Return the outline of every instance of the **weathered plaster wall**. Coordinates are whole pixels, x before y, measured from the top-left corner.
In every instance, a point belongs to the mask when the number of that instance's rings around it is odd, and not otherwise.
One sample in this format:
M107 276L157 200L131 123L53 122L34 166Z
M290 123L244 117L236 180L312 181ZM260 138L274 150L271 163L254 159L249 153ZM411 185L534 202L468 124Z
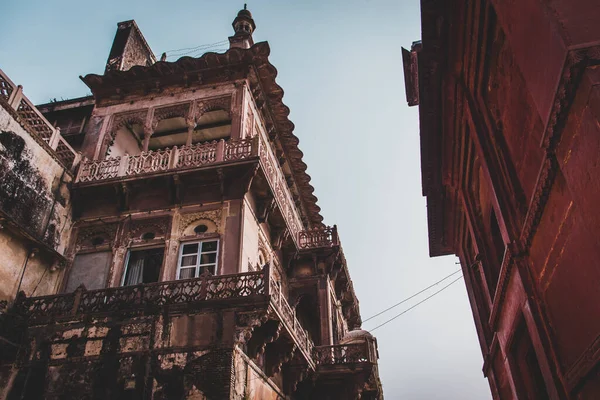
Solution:
M232 386L232 399L240 400L244 399L259 400L281 400L285 398L281 390L273 380L268 378L255 363L246 356L240 348L234 348L234 382Z
M0 181L2 181L2 190L0 194L0 216L7 218L10 222L4 224L4 230L0 231L0 277L0 299L9 299L15 295L27 255L35 248L40 248L36 255L28 260L20 290L24 290L28 296L35 290L35 295L48 294L55 288L58 273L48 270L56 260L44 249L44 245L62 254L65 250L70 235L71 219L71 207L68 186L72 179L59 162L26 131L4 108L0 107ZM41 246L25 238L28 236L45 244Z
M246 199L243 204L243 229L241 266L241 271L244 272L257 269L259 266L258 252L259 246L259 226L251 206Z
M117 320L108 318L91 318L80 321L31 329L27 332L29 345L37 350L37 354L27 354L27 358L36 357L38 361L36 368L29 370L25 367L18 372L11 395L24 398L58 399L67 397L96 396L111 398L136 398L142 393L151 393L151 398L156 400L179 399L229 399L232 379L233 352L233 326L227 323L232 319L227 313L207 311L197 315L175 316L134 316ZM152 377L151 381L144 379L149 372Z

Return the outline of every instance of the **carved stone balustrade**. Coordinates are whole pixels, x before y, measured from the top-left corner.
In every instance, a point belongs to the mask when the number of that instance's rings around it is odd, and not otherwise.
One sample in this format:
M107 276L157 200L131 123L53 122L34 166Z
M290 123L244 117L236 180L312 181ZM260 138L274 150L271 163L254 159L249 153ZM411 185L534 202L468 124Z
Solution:
M341 344L326 346L318 346L314 348L314 355L316 366L326 366L343 365L350 366L353 364L362 364L360 363L376 364L377 360L376 350L371 341L367 339L358 343Z
M311 361L309 364L312 364L312 357L314 345L306 330L302 326L296 316L295 310L289 304L281 291L280 287L275 280L269 280L269 293L271 297L271 301L282 322L286 325L288 329L294 336L297 345L306 358Z
M154 151L143 152L137 155L128 155L100 160L93 160L83 159L76 181L80 183L96 182L127 177L147 175L167 171L176 171L216 164L239 161L258 156L258 138L247 138L235 140L223 140L178 147L167 148Z
M14 84L6 74L0 68L0 104L7 109L38 143L39 143L69 171L72 171L76 166L81 158L80 154L73 149L62 136L59 129L54 127L41 113L23 93L22 86Z
M145 311L149 312L154 311L164 306L186 306L200 301L232 299L265 295L265 272L260 271L231 275L220 275L216 276L204 275L198 278L120 287L114 287L89 291L82 287L71 293L36 297L20 298L15 304L21 314L33 322L38 323L76 319L84 315L111 313L132 313Z
M260 163L277 205L286 222L287 227L295 244L298 248L298 235L300 231L304 229L304 225L292 196L291 192L280 165L271 147L266 144L262 144L259 150Z
M194 305L200 306L202 302L228 301L243 304L251 299L267 300L269 312L273 312L281 322L303 355L310 368L314 369L313 352L314 344L296 317L295 313L283 295L270 272L271 268L267 267L262 271L213 276L207 273L198 278L182 280L91 290L80 287L71 293L36 297L18 296L14 305L15 311L31 325L51 324L78 320L91 316L132 316L144 314L161 314L166 308L170 311L193 310Z
M308 230L305 230L298 233L298 245L301 250L321 248L328 248L336 246L340 244L336 225L332 227L320 227Z

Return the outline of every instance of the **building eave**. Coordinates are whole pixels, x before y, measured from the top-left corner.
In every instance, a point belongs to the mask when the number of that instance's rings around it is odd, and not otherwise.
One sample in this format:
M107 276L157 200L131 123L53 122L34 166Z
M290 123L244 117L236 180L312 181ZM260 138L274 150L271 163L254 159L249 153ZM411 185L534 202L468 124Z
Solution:
M444 128L442 122L442 74L444 67L443 42L444 38L443 34L445 5L441 0L421 1L422 33L422 41L414 43L410 52L403 50L404 72L406 81L407 99L410 105L418 105L419 111L422 187L422 194L427 197L427 214L429 238L429 252L432 257L455 253L452 244L446 241L445 223L447 210L446 191L442 178L442 145Z

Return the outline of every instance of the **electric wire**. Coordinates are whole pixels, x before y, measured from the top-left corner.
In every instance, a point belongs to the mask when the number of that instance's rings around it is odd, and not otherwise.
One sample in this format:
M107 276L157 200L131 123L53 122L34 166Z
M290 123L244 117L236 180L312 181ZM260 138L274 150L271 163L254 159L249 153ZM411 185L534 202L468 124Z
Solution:
M168 50L166 52L167 54L172 53L178 53L187 51L191 50L192 51L200 48L207 47L211 47L229 42L227 40L223 40L218 42L207 44L203 44L198 46L185 48Z
M431 285L408 297L395 304L368 318L362 321L363 323L368 321L394 308L398 306L415 297L431 288L439 284L445 280L456 274L462 270L459 269L436 282Z
M403 315L409 311L440 293L462 278L462 274L461 276L451 282L450 283L419 302L400 313L384 322L376 327L369 330L371 332L372 332L381 327L389 323Z
M171 57L180 57L201 52L213 48L217 47L221 47L229 41L226 40L224 41L216 42L214 43L201 45L194 47L171 50L165 52L168 58Z

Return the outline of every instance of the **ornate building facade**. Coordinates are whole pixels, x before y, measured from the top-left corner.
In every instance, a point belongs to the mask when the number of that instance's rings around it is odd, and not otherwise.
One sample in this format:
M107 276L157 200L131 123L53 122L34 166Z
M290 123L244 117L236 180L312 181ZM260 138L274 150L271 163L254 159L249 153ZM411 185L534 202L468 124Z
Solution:
M0 176L3 182L0 198L0 301L0 399L383 399L377 368L378 352L375 338L361 329L359 307L336 228L324 226L283 98L283 90L275 83L276 69L268 62L269 44L253 42L252 34L256 26L250 12L244 9L235 17L229 51L205 54L197 58L183 57L173 62L157 61L134 20L119 23L104 75L89 74L81 78L92 91L92 96L34 106L17 86L0 70Z
M422 41L413 44L411 51L403 50L408 105L419 105L423 194L427 197L430 256L456 254L460 259L484 359L483 370L495 399L600 399L600 219L597 209L600 193L600 11L597 3L588 1L447 1L421 1Z

